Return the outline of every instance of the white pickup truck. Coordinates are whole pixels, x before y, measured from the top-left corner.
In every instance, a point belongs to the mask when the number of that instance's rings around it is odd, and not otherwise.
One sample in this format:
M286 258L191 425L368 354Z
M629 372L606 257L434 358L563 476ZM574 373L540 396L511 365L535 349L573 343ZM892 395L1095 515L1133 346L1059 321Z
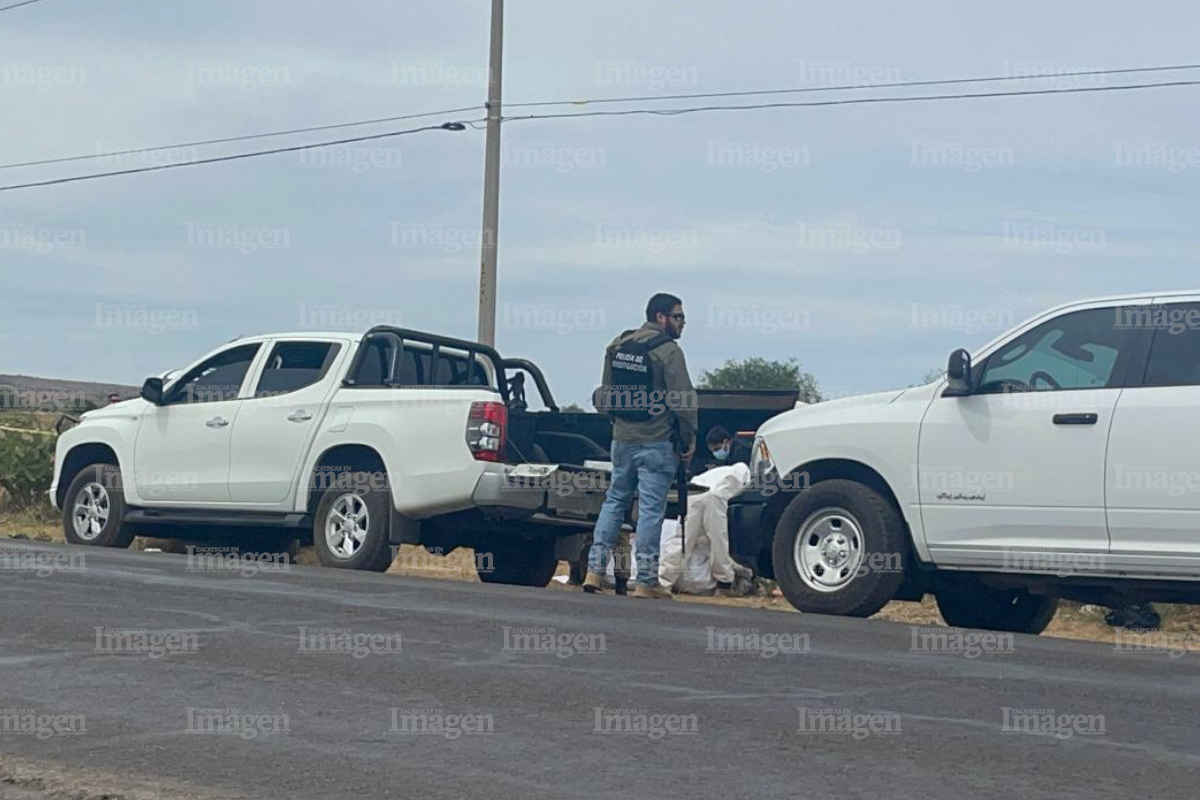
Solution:
M460 546L476 547L478 572L483 581L546 586L561 559L575 560L586 546L607 485L607 452L586 436L553 424L559 410L528 411L523 378L532 376L544 398L550 397L542 374L530 361L502 359L494 349L472 342L381 325L363 336L345 333L276 334L234 340L183 370L146 381L140 397L90 412L58 439L50 499L62 513L66 539L77 544L124 547L138 534L205 541L213 531L233 529L280 539L312 539L320 559L327 566L382 571L391 564L394 546L410 542L444 554Z
M752 453L753 487L730 503L731 548L738 559L777 579L788 601L802 611L867 617L892 599L917 599L932 591L944 618L952 625L1038 633L1049 623L1060 597L1113 606L1138 601L1200 603L1200 292L1137 295L1073 303L1039 314L972 354L960 349L951 354L946 377L928 385L800 407L767 421L759 430Z

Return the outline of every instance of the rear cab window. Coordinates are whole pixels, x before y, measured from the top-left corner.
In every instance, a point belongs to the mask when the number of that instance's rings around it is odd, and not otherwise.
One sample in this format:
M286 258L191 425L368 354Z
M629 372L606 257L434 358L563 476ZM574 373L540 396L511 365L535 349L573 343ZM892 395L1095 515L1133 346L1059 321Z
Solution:
M477 355L473 358L466 352L450 347L435 348L424 342L402 342L398 336L388 333L372 334L363 345L364 349L347 382L351 386L359 388L402 387L461 388L472 387L497 390L492 374L483 358Z

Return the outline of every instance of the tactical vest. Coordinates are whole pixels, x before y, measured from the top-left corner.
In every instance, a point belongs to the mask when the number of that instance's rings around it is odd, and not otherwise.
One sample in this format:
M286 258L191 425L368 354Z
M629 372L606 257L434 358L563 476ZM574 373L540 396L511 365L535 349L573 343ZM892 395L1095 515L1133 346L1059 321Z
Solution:
M650 409L656 406L661 408L664 398L654 396L664 382L656 380L656 367L650 353L655 349L674 340L668 334L662 332L642 342L629 338L608 350L610 385L604 388L606 407L598 410L606 411L622 419L635 422L649 421L652 417ZM627 331L621 336L623 338L636 331Z

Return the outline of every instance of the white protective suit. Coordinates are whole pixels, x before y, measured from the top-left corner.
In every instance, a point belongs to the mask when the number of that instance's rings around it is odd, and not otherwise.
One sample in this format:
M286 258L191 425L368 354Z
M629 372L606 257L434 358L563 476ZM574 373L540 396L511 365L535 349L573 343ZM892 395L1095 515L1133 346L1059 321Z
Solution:
M750 470L745 464L737 463L711 469L691 479L691 483L709 488L705 493L689 496L686 523L686 564L681 564L679 521L674 519L664 520L660 544L659 576L661 585L684 593L703 594L711 592L719 582L732 584L735 577L733 560L730 555L727 522L727 508L730 499L750 484Z

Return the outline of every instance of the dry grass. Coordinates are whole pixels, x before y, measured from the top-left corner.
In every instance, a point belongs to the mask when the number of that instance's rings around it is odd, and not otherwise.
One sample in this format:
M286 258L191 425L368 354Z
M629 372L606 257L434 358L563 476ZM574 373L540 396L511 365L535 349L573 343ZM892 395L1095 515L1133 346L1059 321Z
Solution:
M38 541L65 542L60 520L55 512L47 507L47 511L37 510L0 510L0 536L5 538L22 537Z
M0 410L0 426L29 430L52 431L60 415L55 413L25 411L21 410Z

